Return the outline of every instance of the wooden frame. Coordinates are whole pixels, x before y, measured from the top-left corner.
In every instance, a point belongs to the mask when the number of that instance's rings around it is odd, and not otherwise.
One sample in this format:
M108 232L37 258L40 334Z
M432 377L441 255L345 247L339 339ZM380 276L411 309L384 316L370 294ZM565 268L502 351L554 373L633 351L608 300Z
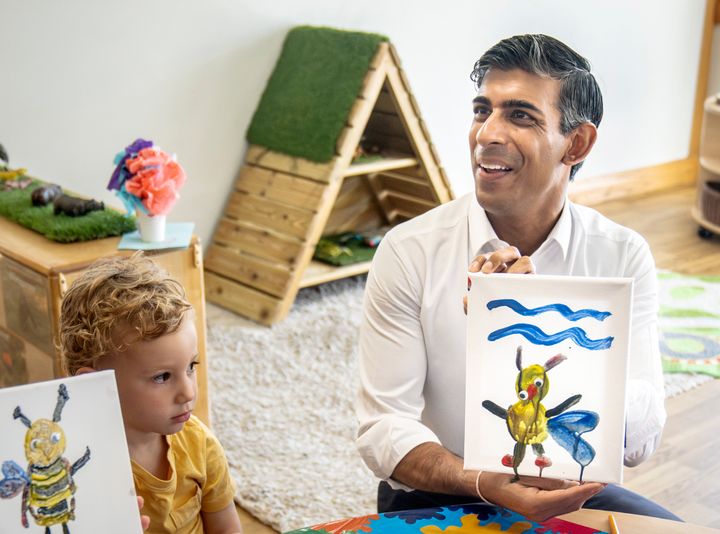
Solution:
M381 43L372 61L361 88L336 143L336 156L328 163L317 163L271 151L256 145L249 146L244 163L207 252L205 279L208 300L262 323L271 324L285 318L300 288L367 272L370 261L338 268L311 260L321 235L363 230L398 224L453 198L452 191L395 50L390 43ZM376 145L382 149L382 159L361 163L351 162L362 139L364 145Z

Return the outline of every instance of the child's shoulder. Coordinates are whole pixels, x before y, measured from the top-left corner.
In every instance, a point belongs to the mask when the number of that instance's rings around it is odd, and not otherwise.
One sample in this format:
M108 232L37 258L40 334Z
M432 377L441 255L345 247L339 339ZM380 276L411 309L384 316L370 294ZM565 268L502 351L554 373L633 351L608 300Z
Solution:
M209 445L211 446L218 442L210 429L196 416L191 415L190 419L184 425L182 430L177 433L172 435L171 439L176 444L184 448L205 448Z

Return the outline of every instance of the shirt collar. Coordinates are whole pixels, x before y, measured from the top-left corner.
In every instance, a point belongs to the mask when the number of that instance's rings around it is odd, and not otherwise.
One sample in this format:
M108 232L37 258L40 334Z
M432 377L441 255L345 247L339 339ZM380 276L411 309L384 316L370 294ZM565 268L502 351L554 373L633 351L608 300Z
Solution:
M477 255L500 249L509 245L498 237L488 219L485 211L473 196L471 199L468 217L469 233L469 246L468 257L471 262ZM572 232L572 217L570 211L570 202L566 200L560 217L545 241L538 249L536 253L546 248L550 242L555 241L561 248L563 255L563 259L566 259Z

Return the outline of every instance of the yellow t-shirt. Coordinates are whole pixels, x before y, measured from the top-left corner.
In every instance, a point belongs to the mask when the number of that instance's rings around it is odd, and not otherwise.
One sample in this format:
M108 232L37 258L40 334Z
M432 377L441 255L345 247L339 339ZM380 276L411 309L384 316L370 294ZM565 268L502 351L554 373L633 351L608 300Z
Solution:
M216 512L222 510L232 502L234 494L234 484L229 474L228 465L221 445L208 428L195 416L191 416L180 432L166 437L168 444L169 480L160 480L133 461L132 467L137 494L144 498L144 506L141 513L150 517L150 526L146 533L200 534L204 532L202 520L200 512Z

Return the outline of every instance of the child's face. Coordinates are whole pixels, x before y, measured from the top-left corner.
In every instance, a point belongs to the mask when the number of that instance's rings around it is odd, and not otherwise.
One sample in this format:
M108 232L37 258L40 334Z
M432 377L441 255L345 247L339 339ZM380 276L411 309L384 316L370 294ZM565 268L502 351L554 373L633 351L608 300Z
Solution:
M167 435L179 432L189 418L197 398L197 384L195 368L198 362L197 333L191 314L187 314L177 331L152 340L135 342L127 349L116 355L109 356L101 361L99 367L115 371L124 422L128 438L150 433Z

